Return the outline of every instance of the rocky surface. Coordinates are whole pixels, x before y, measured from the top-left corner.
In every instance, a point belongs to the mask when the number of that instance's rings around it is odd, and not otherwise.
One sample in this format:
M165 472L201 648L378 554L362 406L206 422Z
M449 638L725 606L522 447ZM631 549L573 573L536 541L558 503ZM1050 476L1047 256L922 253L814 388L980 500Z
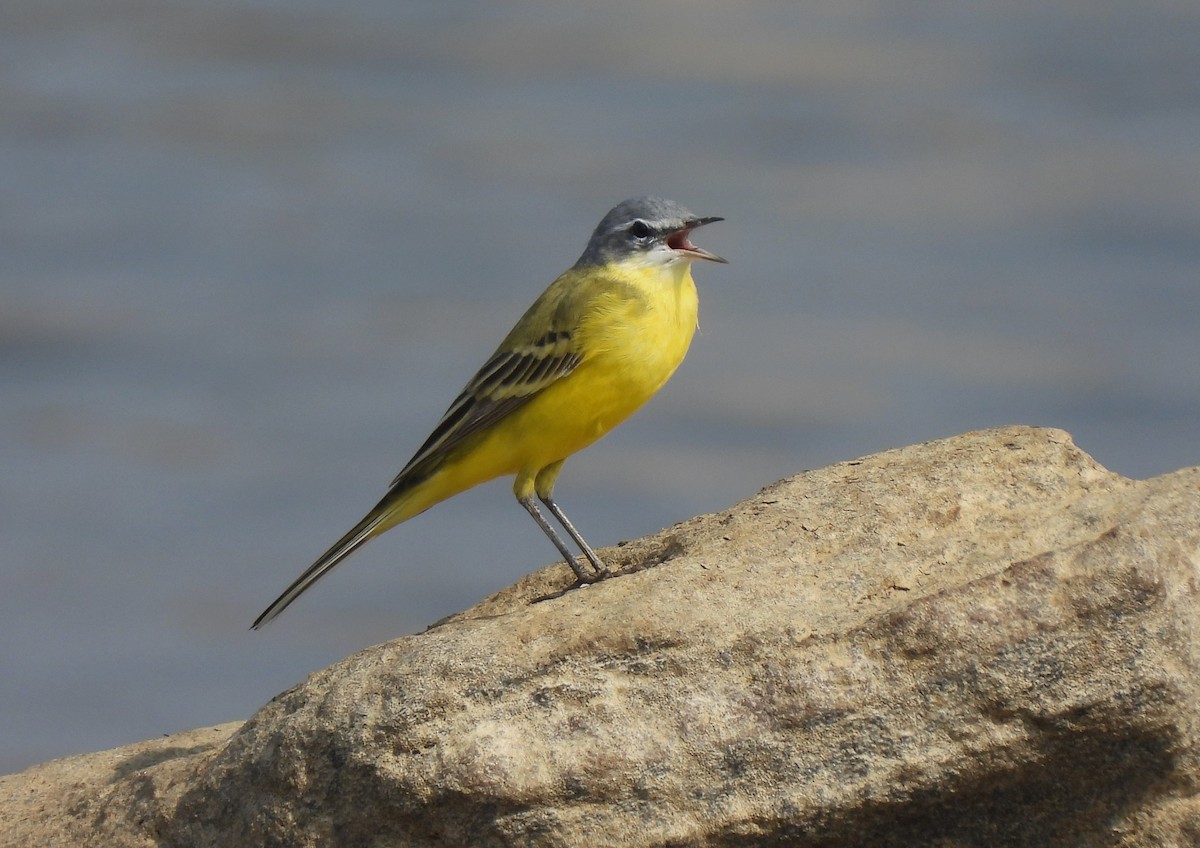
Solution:
M797 475L732 508L604 552L621 577L564 594L571 577L564 565L548 568L426 632L367 649L278 696L247 722L47 764L0 780L0 845L195 846L909 846L1164 846L1200 844L1200 741L1198 568L1200 564L1200 468L1135 482L1104 470L1059 431L1011 426L914 446Z

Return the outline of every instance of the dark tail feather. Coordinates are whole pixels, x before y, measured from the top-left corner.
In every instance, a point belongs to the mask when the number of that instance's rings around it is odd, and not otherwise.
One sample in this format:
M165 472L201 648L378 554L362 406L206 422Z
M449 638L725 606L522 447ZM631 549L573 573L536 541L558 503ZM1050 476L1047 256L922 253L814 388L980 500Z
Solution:
M294 601L324 575L357 549L374 537L375 531L384 518L387 511L381 509L382 503L342 537L302 574L269 606L258 617L252 625L251 629L259 629L280 614Z

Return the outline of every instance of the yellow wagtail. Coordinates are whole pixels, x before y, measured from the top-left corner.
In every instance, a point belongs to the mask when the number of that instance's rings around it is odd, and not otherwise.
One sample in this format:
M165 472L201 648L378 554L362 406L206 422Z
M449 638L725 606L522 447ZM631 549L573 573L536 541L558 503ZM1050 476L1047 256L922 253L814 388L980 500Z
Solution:
M650 196L625 200L610 211L598 225L580 259L541 294L452 404L429 437L395 479L380 502L285 590L251 625L256 630L282 612L323 575L369 540L448 498L496 477L515 473L514 494L556 547L581 583L594 582L610 572L552 498L555 481L567 457L594 442L632 414L662 387L684 358L697 324L697 294L690 270L692 260L727 261L691 243L690 231L723 218L699 217L674 202ZM592 568L591 574L580 565L533 501L535 493L577 544Z

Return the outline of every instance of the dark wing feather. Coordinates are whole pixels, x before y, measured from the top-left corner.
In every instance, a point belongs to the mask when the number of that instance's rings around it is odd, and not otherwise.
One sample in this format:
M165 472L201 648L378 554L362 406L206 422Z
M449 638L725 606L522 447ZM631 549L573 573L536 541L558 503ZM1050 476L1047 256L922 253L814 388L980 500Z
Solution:
M477 373L451 405L426 441L391 483L393 487L421 467L434 463L465 439L507 416L548 386L570 373L580 364L582 357L573 347L571 333L559 330L551 332L532 344L513 349L499 349Z

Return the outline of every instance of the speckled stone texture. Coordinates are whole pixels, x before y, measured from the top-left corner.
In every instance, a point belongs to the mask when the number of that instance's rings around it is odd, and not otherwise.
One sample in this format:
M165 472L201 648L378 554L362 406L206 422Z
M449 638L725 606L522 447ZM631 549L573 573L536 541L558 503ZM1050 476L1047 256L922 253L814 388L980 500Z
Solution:
M945 846L1164 846L1200 844L1197 568L1200 564L1200 468L1136 482L1107 472L1057 430L1009 426L900 449L794 476L723 513L701 517L602 553L622 576L571 592L566 566L550 567L424 633L366 649L278 696L246 722L48 764L0 780L0 845L206 846Z

